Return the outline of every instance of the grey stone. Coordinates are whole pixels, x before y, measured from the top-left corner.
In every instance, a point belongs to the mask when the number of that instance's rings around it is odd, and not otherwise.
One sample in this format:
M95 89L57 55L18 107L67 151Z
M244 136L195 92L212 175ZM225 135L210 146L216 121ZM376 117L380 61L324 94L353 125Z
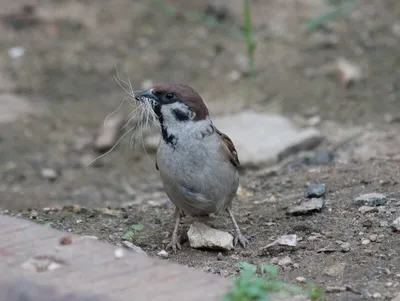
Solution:
M0 123L8 123L24 117L32 115L37 115L39 111L37 104L35 107L26 99L22 97L13 94L5 93L0 93Z
M303 150L309 150L314 148L322 142L323 137L317 129L310 127L311 128L300 129L288 119L280 115L266 114L250 111L245 111L235 114L213 118L215 124L218 129L228 135L232 140L238 152L239 158L243 166L249 166L272 165L289 156Z
M41 169L41 176L46 179L52 181L56 180L57 179L59 175L54 169L48 168L45 168Z
M400 231L400 217L399 217L397 218L393 221L392 227L395 232Z
M369 207L377 206L381 206L387 203L388 200L384 194L378 193L368 193L358 196L355 200L355 204L360 207L363 206L371 206Z
M305 197L308 198L318 198L322 196L326 193L326 185L324 184L313 184L309 185L305 193Z
M304 201L299 205L291 207L287 210L287 214L294 215L305 215L310 214L321 211L324 205L324 201L321 199L316 198L312 198L312 199L305 201Z
M337 263L335 264L327 267L323 270L323 274L327 275L328 276L340 278L343 277L344 271L346 267L346 263Z
M128 241L123 241L122 243L124 246L125 247L130 250L136 253L141 254L147 256L147 253L140 247L139 247Z
M361 206L358 210L361 214L365 214L370 213L378 212L378 208L369 206Z
M193 248L201 248L223 250L229 250L233 249L233 237L230 233L214 229L202 223L194 222L190 227L187 233L189 240L190 246Z

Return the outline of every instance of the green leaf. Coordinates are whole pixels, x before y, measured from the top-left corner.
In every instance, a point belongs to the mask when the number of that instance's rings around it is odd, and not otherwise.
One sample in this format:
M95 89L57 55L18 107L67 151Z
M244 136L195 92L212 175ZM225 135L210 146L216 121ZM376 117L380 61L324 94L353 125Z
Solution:
M128 231L124 234L122 238L126 240L130 240L134 237L135 233L134 232L130 230L131 231Z
M138 232L144 229L144 225L140 224L137 224L133 226L133 229Z
M263 264L261 267L261 273L263 274L267 273L271 278L276 278L278 275L278 271L277 267L273 265L269 265Z

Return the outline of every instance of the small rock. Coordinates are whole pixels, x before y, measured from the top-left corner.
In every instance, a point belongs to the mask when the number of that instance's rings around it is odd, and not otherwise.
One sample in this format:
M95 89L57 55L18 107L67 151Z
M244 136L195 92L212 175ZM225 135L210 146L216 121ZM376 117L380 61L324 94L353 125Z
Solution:
M299 205L292 207L287 210L287 214L294 215L304 215L311 214L315 212L320 212L322 209L324 205L324 201L321 199L315 198L313 198L307 201L304 201Z
M301 276L300 276L295 279L295 280L300 283L305 283L306 282L306 278Z
M45 179L49 180L50 181L54 181L58 178L59 174L53 169L49 168L44 168L42 169L41 170L41 176Z
M381 206L387 203L388 200L384 194L378 193L369 193L358 196L355 200L355 203L357 207L366 206L372 207L375 206Z
M97 138L94 147L98 152L103 153L108 151L114 146L117 141L123 121L123 119L119 114L114 116L110 116L104 123L101 127L98 132Z
M308 198L318 198L322 196L326 193L326 185L324 184L313 184L309 185L305 193L305 197Z
M122 248L119 248L115 250L114 255L116 259L119 259L123 257L124 256L124 252Z
M372 242L368 239L362 239L361 244L363 245L367 245L371 243Z
M372 242L376 242L377 241L377 237L379 237L375 234L371 234L373 235L370 235L369 240Z
M337 67L341 76L341 80L343 85L347 87L352 83L361 80L362 76L362 71L360 67L356 64L344 58L339 58L337 61Z
M290 257L289 256L285 256L285 257L279 260L278 263L279 266L286 267L292 264L292 261Z
M358 210L360 213L364 215L368 213L378 212L378 208L369 206L361 206Z
M335 277L342 277L344 273L344 271L346 267L346 263L338 263L331 266L327 267L323 270L323 273L328 276Z
M35 219L37 218L38 214L39 213L35 210L31 210L30 213L30 218Z
M382 297L383 296L379 293L373 293L372 296L374 299L381 299Z
M350 243L348 242L344 242L340 244L341 251L344 252L349 252L351 248L350 247Z
M296 234L292 234L290 235L284 235L279 237L276 241L277 244L286 246L290 246L295 247L297 244L297 236Z
M217 256L217 260L219 261L223 260L223 255L220 251Z
M140 247L139 247L128 241L123 241L122 243L124 246L125 247L130 250L136 253L146 255L147 257L147 253Z
M295 248L297 245L297 235L293 234L289 235L284 235L280 237L273 242L261 248L259 252L261 256L265 254L265 253L278 252L278 254L281 248L282 250L282 247L287 248Z
M392 227L395 232L400 231L400 217L399 217L395 219L392 224Z
M169 257L169 253L164 250L162 250L158 252L157 255L158 256L163 258L167 258Z
M194 222L190 227L187 233L189 240L190 246L193 248L203 248L216 249L229 250L233 249L233 237L230 233L221 231L210 227L202 223Z

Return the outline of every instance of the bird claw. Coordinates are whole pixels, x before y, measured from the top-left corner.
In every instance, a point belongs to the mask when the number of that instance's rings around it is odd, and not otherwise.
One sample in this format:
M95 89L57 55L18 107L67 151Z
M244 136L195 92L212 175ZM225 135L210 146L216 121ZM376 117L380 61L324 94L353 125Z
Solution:
M168 249L172 249L174 253L176 253L178 248L180 250L181 250L181 246L178 240L178 237L174 237L174 235L171 240L168 244L166 248Z
M241 233L239 233L235 235L234 240L234 246L236 246L238 242L239 242L242 247L245 248L248 246L249 242Z

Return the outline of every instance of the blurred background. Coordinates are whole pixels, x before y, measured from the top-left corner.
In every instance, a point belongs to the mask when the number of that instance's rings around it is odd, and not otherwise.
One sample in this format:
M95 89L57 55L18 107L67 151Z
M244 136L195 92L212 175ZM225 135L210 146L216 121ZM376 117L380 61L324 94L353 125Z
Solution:
M129 143L129 135L109 154L86 168L89 162L112 147L123 132L119 128L133 108L128 100L109 120L108 127L102 127L106 116L117 109L127 95L115 80L118 71L121 83L129 80L134 90L144 89L157 82L188 83L200 93L214 116L227 115L235 124L235 114L249 109L281 116L296 122L296 126L315 128L332 143L341 141L356 129L362 129L372 125L376 127L394 127L399 118L400 76L400 4L398 0L377 1L373 0L275 0L267 1L219 0L201 1L165 0L145 1L125 0L105 1L75 0L32 1L24 0L1 0L0 19L0 180L1 208L15 210L77 204L88 206L101 206L140 203L146 199L165 199L154 165L154 145L149 142L147 153L140 146L133 150ZM379 136L377 140L394 140ZM279 136L279 127L272 130Z

